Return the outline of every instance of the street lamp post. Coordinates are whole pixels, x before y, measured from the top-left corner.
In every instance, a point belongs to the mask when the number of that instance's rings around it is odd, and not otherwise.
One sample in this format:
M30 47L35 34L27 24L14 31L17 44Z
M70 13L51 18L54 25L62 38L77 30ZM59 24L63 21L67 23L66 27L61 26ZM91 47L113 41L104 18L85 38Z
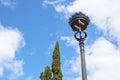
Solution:
M88 25L90 21L89 17L84 14L80 12L79 13L75 13L69 20L69 23L72 29L75 33L75 35L74 36L77 41L79 41L80 50L81 56L81 64L82 76L82 80L87 80L86 64L85 60L85 56L84 43L85 38L86 40L87 35L85 31L87 29L87 25Z

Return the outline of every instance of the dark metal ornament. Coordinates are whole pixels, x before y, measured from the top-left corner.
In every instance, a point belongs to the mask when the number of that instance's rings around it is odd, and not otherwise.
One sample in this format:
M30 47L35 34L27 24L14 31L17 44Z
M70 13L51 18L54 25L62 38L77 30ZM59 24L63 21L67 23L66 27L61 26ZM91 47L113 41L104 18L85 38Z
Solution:
M74 36L77 41L78 41L82 40L80 39L85 40L86 37L87 39L87 33L85 32L76 32Z
M88 25L90 21L88 16L87 16L81 12L77 13L76 13L69 19L69 23L72 28L73 31L83 31L87 28L87 24Z

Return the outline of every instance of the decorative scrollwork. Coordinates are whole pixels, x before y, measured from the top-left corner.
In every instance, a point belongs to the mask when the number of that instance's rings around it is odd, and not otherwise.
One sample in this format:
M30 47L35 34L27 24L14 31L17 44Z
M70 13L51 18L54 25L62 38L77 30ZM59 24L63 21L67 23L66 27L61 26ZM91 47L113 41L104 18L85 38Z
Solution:
M87 33L85 32L76 32L74 36L76 40L80 42L81 40L85 40L86 37L87 39ZM78 37L78 35L79 35L79 36Z

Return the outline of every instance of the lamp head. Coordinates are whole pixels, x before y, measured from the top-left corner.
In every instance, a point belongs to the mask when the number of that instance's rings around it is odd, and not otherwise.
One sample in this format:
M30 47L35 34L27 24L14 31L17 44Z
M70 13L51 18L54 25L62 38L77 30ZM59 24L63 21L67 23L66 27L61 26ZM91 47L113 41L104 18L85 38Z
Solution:
M69 19L69 23L73 31L85 31L83 30L87 29L87 27L90 21L89 17L84 14L81 12L77 13L76 13Z

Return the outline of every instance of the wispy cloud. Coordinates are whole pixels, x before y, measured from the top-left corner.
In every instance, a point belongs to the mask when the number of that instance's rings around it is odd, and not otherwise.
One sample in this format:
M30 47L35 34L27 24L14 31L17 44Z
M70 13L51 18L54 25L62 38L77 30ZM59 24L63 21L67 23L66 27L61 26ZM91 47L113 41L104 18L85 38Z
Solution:
M44 0L43 3L43 5L54 5L54 6L61 3L67 1L65 0L56 0L52 1L48 0Z
M64 16L68 18L71 15L76 12L78 12L80 11L86 14L90 17L91 23L95 25L97 29L103 32L105 37L98 37L98 39L96 39L92 45L87 45L86 48L86 52L87 68L89 73L88 76L89 80L119 80L120 78L119 74L120 72L119 68L120 66L120 36L117 34L120 34L120 27L119 29L120 23L120 15L119 17L120 11L120 5L119 7L120 1L118 0L91 0L75 0L71 2L63 3L61 0L61 2L58 0L55 1L59 1L57 3L49 0L47 0L48 4L53 6L54 8L59 14L64 13ZM80 63L80 59L79 56L72 59L69 62L70 69L72 74L76 73L80 75L81 75L80 67L82 66L78 65ZM73 37L62 36L61 39L66 42L67 46L71 46L75 48L77 53L79 53L79 48L77 44L78 44ZM72 77L72 79L69 75L68 80L81 80L81 76L76 77ZM117 46L111 42L109 41L116 41L118 46Z
M15 60L7 62L4 64L7 71L8 70L11 72L9 76L8 74L8 80L15 80L19 77L24 74L23 67L23 61L21 60Z
M16 5L16 1L14 0L0 0L0 4L4 6L9 8L14 9L14 8Z
M52 5L57 12L60 13L64 13L65 15L64 14L65 18L67 15L67 17L72 14L76 12L79 12L80 11L86 14L90 17L92 23L95 24L98 29L102 30L104 34L115 40L117 40L118 44L120 44L120 36L117 35L120 34L120 27L119 29L120 23L119 23L120 21L120 15L119 17L120 11L120 5L119 7L120 1L118 0L113 0L115 1L111 0L112 1L108 0L91 0L93 1L87 0L76 0L72 2L68 3L68 1L66 4L64 0L64 3L60 4L62 1L61 2L58 0L56 0L56 2L58 1L58 3L56 3L52 1L47 0L45 1L49 3L47 4L51 3L53 3L49 5Z
M107 80L105 79L114 80L112 79L119 80L120 78L119 74L120 72L119 68L120 66L120 48L103 37L98 38L92 45L87 45L86 48L86 61L87 65L88 77L89 80ZM66 66L70 66L69 70L72 71L69 73L77 74L81 75L81 71L80 66L81 68L80 56L79 56L77 57L76 57L72 59L68 62L67 61L68 65ZM71 46L76 49L76 50L79 54L79 47L76 47L79 45L76 45L76 41L70 37L64 36L64 40L62 36L62 40L63 40L66 42L67 46ZM72 80L81 80L81 76L77 76L79 77L74 77L70 79Z
M32 76L30 76L25 79L27 80L37 80Z
M88 52L86 53L91 53L91 55L87 55L86 57L87 61L86 59L87 63L87 68L91 74L90 73L89 80L107 80L105 79L114 80L112 79L119 80L120 78L120 76L118 75L120 72L119 68L120 66L120 48L118 47L117 46L106 39L102 37L98 38L90 47L89 45L89 50L85 50Z
M2 25L0 25L0 77L3 77L4 75L4 71L6 70L11 72L8 77L8 80L14 80L18 77L22 75L23 75L24 71L23 73L23 61L21 60L17 60L15 59L16 51L20 49L20 48L25 46L25 42L21 33L21 31L20 33L17 29L7 28L6 28Z

